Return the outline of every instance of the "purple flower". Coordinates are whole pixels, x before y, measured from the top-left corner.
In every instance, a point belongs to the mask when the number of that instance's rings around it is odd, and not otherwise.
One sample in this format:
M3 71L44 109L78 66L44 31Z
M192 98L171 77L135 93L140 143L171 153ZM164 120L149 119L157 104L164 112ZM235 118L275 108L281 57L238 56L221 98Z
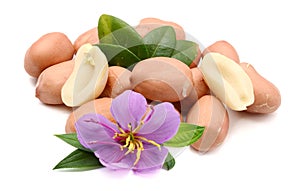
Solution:
M76 123L76 127L78 139L83 146L93 151L103 165L112 169L131 169L135 171L147 171L161 168L167 156L168 150L162 144L172 138L177 132L180 122L180 118L179 114L174 108L172 104L165 102L154 106L148 105L145 98L140 94L133 91L127 90L112 101L111 112L117 124L113 123L100 114L87 114L80 118Z

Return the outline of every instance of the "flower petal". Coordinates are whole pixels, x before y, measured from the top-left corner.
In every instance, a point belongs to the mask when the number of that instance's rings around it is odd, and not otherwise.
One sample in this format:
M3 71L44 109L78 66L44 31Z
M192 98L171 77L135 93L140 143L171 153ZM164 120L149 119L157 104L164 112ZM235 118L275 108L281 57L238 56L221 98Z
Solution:
M117 143L101 143L103 144L99 145L98 150L95 151L95 155L98 157L101 164L111 169L130 169L133 163L132 161L131 165L125 165L119 162L125 157L125 154L127 150L128 149L121 149L121 145Z
M108 168L116 170L119 169L132 169L134 163L136 159L136 155L132 153L125 155L123 152L123 156L122 154L121 159L116 157L115 159L120 159L113 162L106 162L105 160L101 160L100 158L101 165L102 164ZM118 154L117 152L116 154Z
M93 151L98 150L98 149L101 144L100 142L109 142L114 143L116 142L112 139L117 129L117 127L111 122L103 116L98 114L92 113L91 114L87 114L81 117L75 124L78 139L81 144L85 147L92 150Z
M168 150L164 147L161 147L160 151L157 147L153 146L147 146L145 145L144 149L141 154L141 157L137 164L133 167L133 170L139 172L145 172L154 170L162 168L163 165L166 158L168 154Z
M147 107L147 103L145 98L140 94L130 90L127 90L120 95L115 98L112 102L111 108L111 112L113 116L119 124L120 125L122 129L129 130L128 125L128 124L132 124L133 129L136 128L139 122L144 115L146 111Z
M159 144L161 144L170 139L177 133L178 128L180 124L180 116L178 112L175 109L173 105L167 102L154 106L154 111L151 118L145 123L138 133L139 136L142 136L148 139L148 140L152 140Z
M103 158L103 152L99 153L100 157L100 162L105 166L111 169L131 169L138 172L145 172L150 171L161 168L167 156L168 152L168 151L165 147L161 147L161 151L156 147L152 145L145 145L144 149L141 153L141 154L140 158L138 162L134 167L134 163L135 161L137 156L136 155L137 150L134 151L134 153L130 153L126 155L120 153L120 148L115 148L107 147L107 153L104 155L108 156L104 159ZM109 155L113 155L110 158ZM126 151L125 149L123 152Z

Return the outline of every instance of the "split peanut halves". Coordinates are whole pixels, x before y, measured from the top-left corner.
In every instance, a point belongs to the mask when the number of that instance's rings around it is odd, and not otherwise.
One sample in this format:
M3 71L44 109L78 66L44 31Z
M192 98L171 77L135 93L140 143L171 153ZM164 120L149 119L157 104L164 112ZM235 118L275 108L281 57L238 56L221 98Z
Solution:
M100 49L96 46L89 44L85 44L80 47L76 55L75 60L75 65L72 73L64 85L61 92L63 103L68 106L73 107L79 106L85 103L98 97L102 92L106 84L108 76L108 62L106 57Z
M241 111L247 109L247 106L251 105L254 101L254 94L252 82L247 74L241 67L239 64L225 56L218 53L207 53L204 57L199 67L203 73L204 79L210 89L213 93L217 97L232 110Z

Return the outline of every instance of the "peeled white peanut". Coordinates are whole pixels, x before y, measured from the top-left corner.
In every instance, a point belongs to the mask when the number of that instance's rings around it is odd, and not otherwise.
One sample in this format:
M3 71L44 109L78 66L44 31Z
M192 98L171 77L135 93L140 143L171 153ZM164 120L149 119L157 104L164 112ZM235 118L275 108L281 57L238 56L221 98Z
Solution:
M149 32L156 28L163 26L170 26L174 28L176 35L176 39L179 40L184 40L185 38L185 33L182 27L176 23L168 21L166 21L156 18L145 18L140 21L140 23L135 28L136 31L143 37Z
M229 126L229 120L228 113L221 101L214 96L210 95L205 95L198 100L193 106L188 113L186 119L187 124L188 123L206 127L205 128L203 134L200 139L191 145L194 149L204 153L209 151L215 148L221 144L224 140L226 138Z
M110 66L109 69L108 73L108 77L106 85L103 91L100 96L101 97L109 97L114 98L122 93L126 90L127 90L131 89L131 85L130 80L131 72L125 68L124 67L116 66Z
M155 57L153 58L146 59L137 63L132 71L132 74L130 79L132 87L134 90L144 95L148 99L158 101L176 102L185 98L189 95L192 90L193 86L192 77L192 73L190 69L187 65L180 61L174 58L164 57Z
M67 79L68 79L72 72L74 67L74 60L69 60L71 61L67 61L57 64L56 64L47 68L39 75L36 86L36 92L35 96L42 102L46 104L63 104L61 96L61 90Z
M105 55L103 53L98 47L90 44L86 44L80 47L75 58L75 64L74 69L70 76L64 85L61 93L64 104L71 107L79 106L89 101L98 97L102 92L105 87L107 81L108 75L108 62Z
M207 53L204 57L200 66L202 72L206 83L215 96L217 97L231 109L238 111L246 110L247 106L251 105L254 101L254 92L252 83L249 77L246 72L242 69L240 65L223 55L219 53Z
M269 81L263 77L255 70L253 66L247 63L240 63L241 66L251 79L254 89L254 95L255 99L253 104L247 107L247 112L256 113L271 113L277 110L281 104L281 97L279 89L273 84Z

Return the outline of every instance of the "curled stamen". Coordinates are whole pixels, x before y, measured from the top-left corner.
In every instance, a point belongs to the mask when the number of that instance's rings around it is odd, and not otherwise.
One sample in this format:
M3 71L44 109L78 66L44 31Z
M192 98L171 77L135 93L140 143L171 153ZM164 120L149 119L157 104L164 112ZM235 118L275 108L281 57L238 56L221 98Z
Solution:
M146 142L158 147L159 150L161 150L161 145L152 140L148 140L147 138L141 136L137 136L136 134L141 128L144 124L144 119L148 119L150 114L151 115L152 115L153 111L152 107L149 107L149 108L142 118L142 119L139 123L135 129L130 122L128 125L128 130L129 128L130 132L125 132L119 125L117 126L120 132L121 133L116 133L113 137L114 139L119 138L118 141L121 141L124 145L120 147L123 152L124 147L125 148L129 149L125 152L125 156L136 151L136 159L134 162L133 166L135 166L139 161L140 160L142 151L144 151L144 147L143 142Z
M128 146L129 146L130 142L130 137L129 135L126 139L126 141L125 145L122 146L125 148Z
M160 146L161 148L161 145L152 140L149 140L144 137L138 136L135 137L137 138L144 141L149 143L157 147L158 147L159 150L161 150Z
M134 129L132 133L134 133L138 132L143 125L144 125L144 121L140 121L139 125L137 126L138 127Z
M126 133L120 126L118 123L117 125L116 125L119 131L124 134Z
M134 166L139 162L142 150L143 149L139 148L137 150L136 159L133 165Z

